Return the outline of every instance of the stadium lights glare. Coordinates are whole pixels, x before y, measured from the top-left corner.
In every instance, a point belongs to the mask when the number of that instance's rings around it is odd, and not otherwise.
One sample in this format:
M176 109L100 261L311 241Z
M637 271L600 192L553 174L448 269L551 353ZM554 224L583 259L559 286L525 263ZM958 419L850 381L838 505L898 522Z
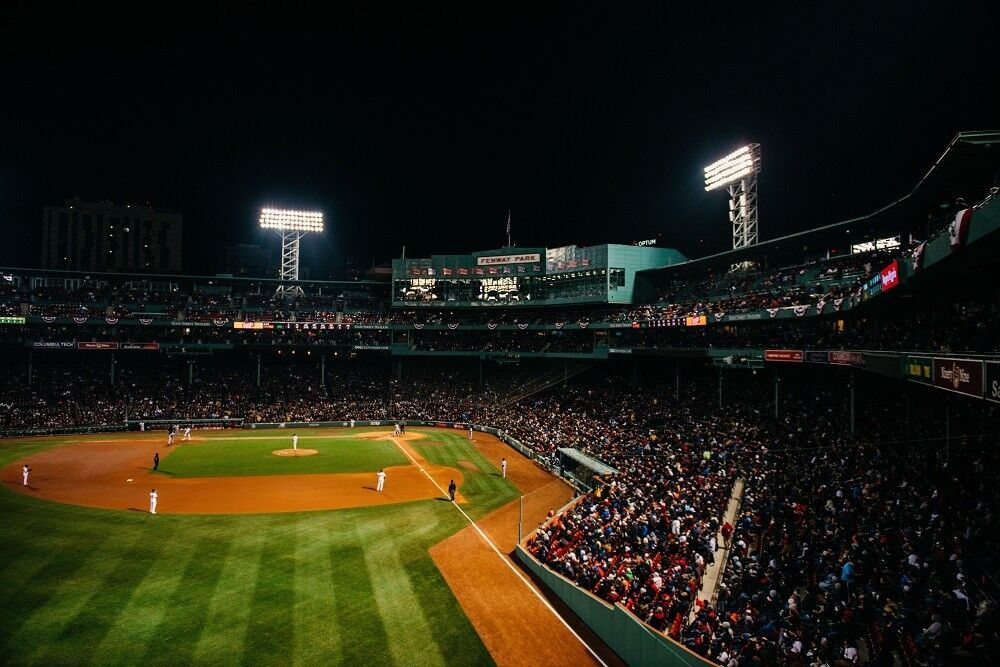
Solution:
M323 232L323 216L322 212L301 211L269 208L262 208L260 216L260 228L284 231Z
M705 182L705 190L710 191L736 181L740 180L753 173L755 166L755 157L749 144L735 151L704 168Z

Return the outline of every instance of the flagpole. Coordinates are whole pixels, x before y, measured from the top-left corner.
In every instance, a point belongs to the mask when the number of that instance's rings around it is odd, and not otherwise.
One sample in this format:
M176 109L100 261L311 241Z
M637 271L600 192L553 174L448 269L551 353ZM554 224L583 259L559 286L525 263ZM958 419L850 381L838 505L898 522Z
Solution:
M508 213L508 217L506 229L507 233L508 241L507 246L511 248L511 212L509 209Z

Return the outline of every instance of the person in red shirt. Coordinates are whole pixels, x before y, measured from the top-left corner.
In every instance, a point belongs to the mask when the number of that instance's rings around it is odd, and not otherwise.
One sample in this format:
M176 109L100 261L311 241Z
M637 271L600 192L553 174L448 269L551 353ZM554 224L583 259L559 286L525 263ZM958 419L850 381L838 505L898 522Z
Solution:
M723 539L723 545L727 547L729 546L734 530L733 526L727 521L722 527L720 532L721 532Z

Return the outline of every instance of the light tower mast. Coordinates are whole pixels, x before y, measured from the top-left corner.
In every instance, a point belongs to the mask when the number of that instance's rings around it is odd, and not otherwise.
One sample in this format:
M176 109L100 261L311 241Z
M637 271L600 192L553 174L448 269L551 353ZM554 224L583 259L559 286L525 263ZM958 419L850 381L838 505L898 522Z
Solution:
M323 232L323 213L269 208L262 208L260 215L260 228L278 231L282 239L281 260L279 279L284 283L285 281L298 283L299 278L299 257L300 241L307 232ZM280 284L275 293L279 295L297 296L304 292L298 284Z
M732 245L734 249L755 245L758 241L757 182L761 166L761 153L760 144L754 143L745 146L704 168L705 180L705 190L710 191L726 186L729 194L729 217L732 224ZM751 262L740 262L732 268L748 268Z

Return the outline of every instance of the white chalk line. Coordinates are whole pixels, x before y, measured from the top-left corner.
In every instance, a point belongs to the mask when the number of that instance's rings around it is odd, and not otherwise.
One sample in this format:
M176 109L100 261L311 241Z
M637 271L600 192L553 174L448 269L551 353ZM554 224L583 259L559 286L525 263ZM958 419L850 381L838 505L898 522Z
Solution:
M498 548L495 544L484 532L454 500L450 503L460 512L477 532L485 543L492 549L501 560L564 626L580 643L602 667L609 667L602 659L582 638L554 608L549 602L525 577ZM393 436L392 441L434 485L447 498L448 494L404 447L400 446Z

